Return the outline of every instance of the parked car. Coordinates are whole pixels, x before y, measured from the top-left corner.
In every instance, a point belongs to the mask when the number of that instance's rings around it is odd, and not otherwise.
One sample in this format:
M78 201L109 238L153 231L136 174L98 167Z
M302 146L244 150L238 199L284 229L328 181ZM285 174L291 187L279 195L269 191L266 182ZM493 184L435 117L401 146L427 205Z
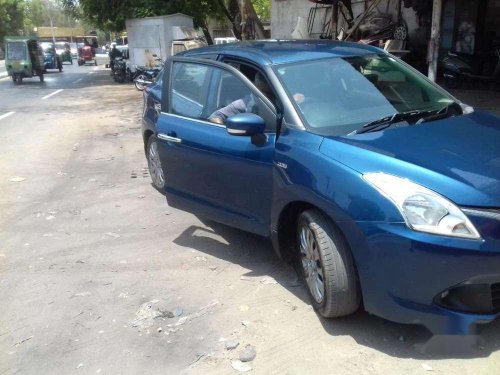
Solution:
M104 65L107 69L109 66L109 52L104 48L96 48L95 51L95 60L97 65Z
M170 58L162 75L144 93L143 131L145 151L154 186L165 194L169 205L235 227L270 238L278 255L294 263L307 287L313 306L320 315L331 318L349 315L362 305L366 311L395 322L424 325L436 334L461 336L474 333L477 324L493 321L500 313L500 118L465 105L405 63L378 48L342 42L318 41L256 41L196 49Z

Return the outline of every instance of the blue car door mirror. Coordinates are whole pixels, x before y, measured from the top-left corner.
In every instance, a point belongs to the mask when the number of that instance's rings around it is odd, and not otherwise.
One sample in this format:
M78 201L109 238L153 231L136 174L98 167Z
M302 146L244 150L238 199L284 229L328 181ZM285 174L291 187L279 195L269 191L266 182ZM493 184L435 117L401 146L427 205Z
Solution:
M251 113L242 113L229 117L225 122L227 131L230 135L241 136L253 136L259 134L263 134L265 129L265 122L263 118L255 114Z

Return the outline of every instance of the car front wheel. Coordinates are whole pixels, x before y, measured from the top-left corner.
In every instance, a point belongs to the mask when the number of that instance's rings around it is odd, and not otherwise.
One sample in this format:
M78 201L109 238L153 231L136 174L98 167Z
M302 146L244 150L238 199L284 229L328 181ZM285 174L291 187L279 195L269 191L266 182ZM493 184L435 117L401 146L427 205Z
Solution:
M149 137L146 150L147 154L147 158L149 170L152 181L155 188L161 191L163 190L165 184L165 180L158 151L157 138L153 135Z
M322 213L314 209L303 212L299 217L297 229L298 267L299 273L307 287L313 306L323 317L332 318L348 315L356 311L360 304L360 294L357 275L351 252L339 229Z

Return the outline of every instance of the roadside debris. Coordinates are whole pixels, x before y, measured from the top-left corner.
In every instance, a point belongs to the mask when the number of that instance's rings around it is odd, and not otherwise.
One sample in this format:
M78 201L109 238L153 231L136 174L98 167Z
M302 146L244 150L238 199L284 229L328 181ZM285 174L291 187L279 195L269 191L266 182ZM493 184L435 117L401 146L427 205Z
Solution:
M25 181L25 178L23 177L18 176L14 177L8 180L11 182L20 182Z
M240 352L239 357L240 361L245 362L249 362L254 360L256 356L256 350L254 346L250 345L246 345Z
M174 317L178 317L182 315L183 313L183 309L181 308L175 308L173 311L173 313Z
M235 349L239 346L239 342L235 340L228 340L226 341L225 342L225 346L226 350L231 350Z
M77 293L72 295L70 298L79 297L83 297L92 295L91 294L91 292L87 291L79 293Z
M240 280L249 281L253 281L257 280L262 284L266 285L271 284L277 284L277 281L273 278L269 276L265 276L259 279L260 278L246 276L242 275L244 276L240 276Z
M79 143L75 143L77 144L74 144L73 149L73 151L78 151L79 145Z
M252 370L252 368L248 363L244 363L239 360L233 360L232 362L231 360L231 365L234 370L241 372L247 372Z
M35 336L31 336L18 342L13 345L14 346L18 346L27 341L33 338Z
M423 362L422 367L425 371L433 371L433 368L429 365L425 363L424 364Z

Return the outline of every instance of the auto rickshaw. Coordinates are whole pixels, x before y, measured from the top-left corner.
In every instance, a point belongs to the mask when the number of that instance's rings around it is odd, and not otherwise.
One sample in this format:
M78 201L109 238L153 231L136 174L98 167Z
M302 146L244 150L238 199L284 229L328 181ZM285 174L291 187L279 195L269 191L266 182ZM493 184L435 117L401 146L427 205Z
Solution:
M45 72L49 69L58 69L60 73L62 70L62 62L60 57L56 52L54 43L48 42L42 42L41 45L44 55L44 60Z
M69 43L65 43L64 46L64 50L61 54L61 59L62 63L66 62L70 62L71 66L73 63L71 52L71 49Z
M23 37L4 37L4 43L6 50L6 56L5 64L8 74L12 79L15 84L21 84L24 77L25 78L30 78L37 75L42 83L44 80L44 56L43 51L38 43L37 39L23 36Z
M84 46L78 49L78 65L81 66L88 63L92 63L97 66L97 61L95 58L95 51L92 47L88 45L84 45Z

